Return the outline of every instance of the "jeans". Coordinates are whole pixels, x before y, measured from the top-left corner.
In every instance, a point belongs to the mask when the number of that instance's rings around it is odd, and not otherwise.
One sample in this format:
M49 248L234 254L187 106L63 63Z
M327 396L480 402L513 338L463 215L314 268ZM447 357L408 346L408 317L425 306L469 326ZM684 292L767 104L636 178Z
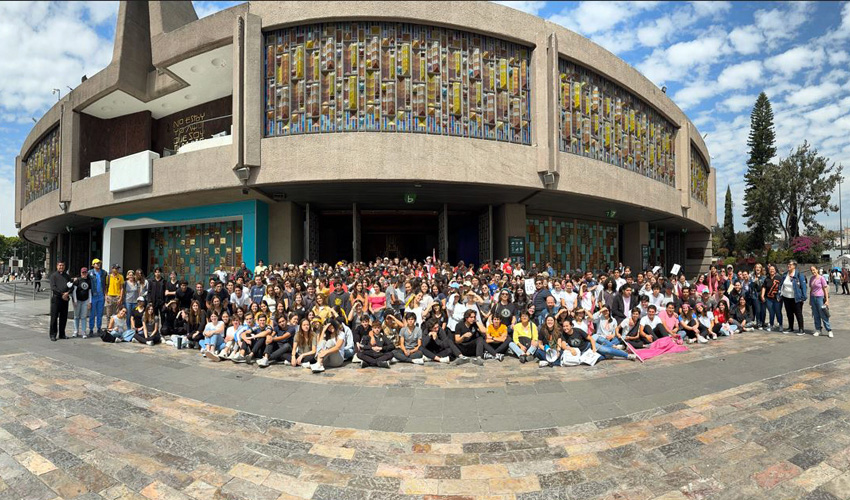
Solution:
M132 329L127 329L122 332L118 332L118 330L114 329L108 332L115 338L121 338L125 342L129 342L133 339L135 335L135 331Z
M831 327L829 319L825 316L823 311L824 297L820 296L811 296L810 302L816 331L821 332L821 322L823 326L827 331L831 331Z
M519 357L525 354L530 355L534 355L537 349L535 347L531 346L528 347L526 352L524 354L520 347L516 343L512 342L509 345L509 349L518 357Z
M199 343L202 351L208 346L212 346L214 351L220 351L224 346L224 339L223 335L216 334L204 339L200 340Z
M599 338L601 339L596 339L596 347L597 353L607 358L620 357L625 358L629 357L626 351L618 349L614 347L615 343L604 338Z
M747 300L750 304L754 319L755 326L759 326L760 327L764 325L765 311L765 304L758 298Z
M835 293L838 294L839 290L839 286L841 285L841 281L839 280L835 280L833 281L835 289Z
M128 312L134 311L137 305L137 302L125 302L125 306Z
M782 328L783 321L782 318L782 303L778 298L774 299L768 298L766 300L767 309L769 313L769 323L772 328L774 324L774 318L776 318L777 324L779 328Z
M354 355L354 348L353 346L349 348L344 347L339 350L342 354L343 360L347 361L352 359Z
M86 334L86 322L89 312L89 300L85 301L76 301L74 307L74 334Z
M95 323L98 330L102 329L102 322L104 311L104 295L96 295L92 294L91 299L91 309L88 322L90 331L94 331L95 327Z

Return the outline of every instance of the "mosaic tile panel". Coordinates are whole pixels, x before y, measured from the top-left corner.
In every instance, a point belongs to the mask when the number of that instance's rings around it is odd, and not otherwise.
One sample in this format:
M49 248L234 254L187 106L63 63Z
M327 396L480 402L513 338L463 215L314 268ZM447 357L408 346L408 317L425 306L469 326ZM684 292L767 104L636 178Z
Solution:
M185 279L192 283L199 281L205 283L208 278L219 266L224 265L228 269L239 265L242 260L242 221L230 221L155 228L150 230L149 251L149 269L161 265L166 275L174 270L181 279Z
M692 145L690 149L690 176L691 182L690 184L691 196L702 204L707 206L708 200L709 174L710 176L709 166L697 149Z
M591 268L593 263L594 257L593 253L596 245L594 245L596 234L594 222L578 221L576 231L576 258L577 268L584 270Z
M27 204L40 197L59 188L59 171L61 152L60 141L61 143L60 129L57 125L35 145L22 163L22 168L24 187L24 204Z
M527 267L531 267L531 263L535 262L539 265L549 260L550 223L548 217L541 217L539 218L527 218L527 243L526 245L528 257Z
M553 219L553 225L552 229L553 233L554 253L555 253L553 265L560 272L565 272L566 270L574 268L573 249L575 244L574 237L574 221L571 219Z
M598 223L598 239L599 243L598 250L598 259L595 265L595 269L611 269L615 268L619 260L619 227L615 224Z
M560 150L592 158L622 167L671 186L675 186L675 145L676 127L647 104L620 86L586 68L564 60L559 60L560 82L559 96L560 118Z
M527 243L529 266L535 261L539 266L550 260L550 240L552 254L551 263L558 273L570 272L576 269L599 271L616 265L619 254L619 226L615 224L542 216L527 217Z
M339 22L292 27L265 33L266 136L355 131L410 132L489 139L530 145L530 48L478 34L443 28L392 22Z

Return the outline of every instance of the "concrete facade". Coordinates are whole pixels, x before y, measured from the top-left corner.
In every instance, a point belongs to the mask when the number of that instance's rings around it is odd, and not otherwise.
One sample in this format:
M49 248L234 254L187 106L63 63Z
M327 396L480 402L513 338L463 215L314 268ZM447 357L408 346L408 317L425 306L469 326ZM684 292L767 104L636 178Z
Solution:
M576 204L584 206L581 216L600 221L608 208L616 208L623 228L622 259L628 265L639 266L641 245L646 243L649 223L663 223L670 230L683 230L685 248L702 248L703 258L684 261L687 270L707 265L711 258L709 230L716 224L715 169L710 170L708 204L691 200L689 158L691 144L705 157L711 158L697 129L668 96L628 64L584 37L535 16L489 2L249 2L198 20L190 2L150 2L121 2L113 59L109 66L86 80L41 117L21 147L22 159L57 122L61 128L62 151L59 189L24 205L20 160L16 165L16 219L22 236L40 245L52 240L67 227L119 215L250 199L270 203L270 259L283 261L303 259L304 205L312 200L299 198L307 185L362 186L375 180L400 186L436 183L446 188L443 203L451 203L454 188L493 193L492 248L496 259L506 256L509 237L524 234L526 212L576 214ZM399 21L460 29L526 45L531 50L531 145L423 134L329 133L264 138L263 33L275 28L341 20ZM80 113L94 101L120 90L146 103L187 86L167 69L172 64L233 44L233 144L153 160L152 185L123 192L109 191L109 173L74 181L79 169ZM630 91L677 127L674 187L614 165L558 150L557 84L559 59L566 59L589 68ZM542 173L555 173L558 180L553 186L543 183ZM283 191L288 202L271 197ZM609 204L611 193L617 193L616 206Z

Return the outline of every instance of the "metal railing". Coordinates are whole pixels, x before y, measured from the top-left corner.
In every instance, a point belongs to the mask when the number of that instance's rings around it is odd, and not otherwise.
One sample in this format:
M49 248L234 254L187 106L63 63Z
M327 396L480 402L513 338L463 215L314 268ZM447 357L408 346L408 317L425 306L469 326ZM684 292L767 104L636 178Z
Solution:
M0 283L0 301L8 301L17 302L18 299L25 300L29 300L46 299L50 297L50 289L48 280L33 281L17 280L16 281L4 282ZM35 285L40 283L40 288Z

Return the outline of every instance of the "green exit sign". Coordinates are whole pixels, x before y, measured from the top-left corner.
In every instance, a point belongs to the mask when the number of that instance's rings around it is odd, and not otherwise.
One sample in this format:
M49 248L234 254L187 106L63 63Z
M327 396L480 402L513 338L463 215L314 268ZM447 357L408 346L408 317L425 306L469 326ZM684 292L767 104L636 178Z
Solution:
M406 204L411 204L415 203L417 194L413 193L406 193L404 196L404 200Z
M606 212L606 217L611 218L617 217L616 216L617 213L616 210L609 210L607 211Z

